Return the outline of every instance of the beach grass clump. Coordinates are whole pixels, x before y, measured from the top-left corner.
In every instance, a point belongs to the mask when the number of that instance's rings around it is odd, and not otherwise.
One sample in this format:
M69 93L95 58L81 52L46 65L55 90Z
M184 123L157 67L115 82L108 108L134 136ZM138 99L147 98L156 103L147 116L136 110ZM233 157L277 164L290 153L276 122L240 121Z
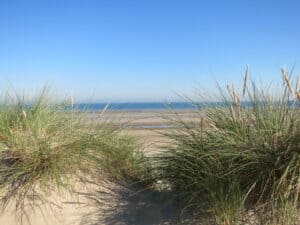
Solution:
M29 211L44 203L48 203L48 198L53 192L62 193L75 193L75 183L84 181L88 178L93 178L96 173L100 174L102 180L112 176L115 180L125 180L129 182L129 178L142 178L146 167L140 165L145 163L143 155L133 139L121 134L120 130L103 121L96 126L87 126L83 119L85 114L71 109L69 105L54 103L49 97L47 89L44 89L40 95L30 101L25 101L23 97L9 95L2 100L0 107L0 191L2 208L3 212L9 204L14 204L19 220L28 219Z
M69 189L71 186L71 182L70 178L89 168L89 153L85 148L85 143L82 141L85 134L81 127L79 118L73 113L64 111L65 105L58 105L54 103L47 97L47 90L45 89L39 96L30 102L25 102L23 97L6 97L3 101L0 108L0 181L2 210L14 199L17 210L22 210L28 202L34 203L43 200L51 191L63 188Z
M284 84L282 89L268 89L260 88L253 82L248 82L248 71L246 71L244 86L240 92L228 86L224 89L220 88L220 96L218 104L201 110L198 123L189 123L179 120L175 122L176 129L165 134L174 141L174 145L169 147L158 157L157 161L161 179L167 180L176 192L178 197L184 204L184 209L196 209L196 211L210 213L214 219L216 224L225 225L252 223L261 224L298 224L300 180L300 98L297 81L293 85L286 70L282 70Z

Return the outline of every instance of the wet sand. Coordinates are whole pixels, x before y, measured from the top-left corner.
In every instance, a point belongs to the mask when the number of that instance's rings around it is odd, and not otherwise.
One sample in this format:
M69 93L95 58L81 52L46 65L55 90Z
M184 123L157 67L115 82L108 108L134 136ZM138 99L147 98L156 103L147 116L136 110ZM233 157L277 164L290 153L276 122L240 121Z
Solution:
M89 113L85 115L86 122L88 123L95 124L100 121L113 121L116 125L124 128L124 133L135 136L143 145L143 148L146 154L150 155L155 153L170 141L162 135L161 132L165 132L171 129L169 121L166 117L174 119L176 117L172 113L165 111L116 111L114 112L107 112L102 115L99 113ZM64 197L60 197L56 194L54 192L50 198L56 203L58 203L59 207L53 206L47 204L42 207L42 212L38 210L35 212L29 212L32 225L76 225L85 224L82 220L83 216L89 214L94 215L89 207L85 207L86 199L82 197L72 197L65 194ZM13 206L10 206L0 217L0 225L13 225L17 224ZM199 116L193 111L177 111L178 116L185 121L193 121ZM107 225L112 223L108 222L106 223L101 222L92 225ZM80 191L85 191L82 187ZM113 223L116 224L125 224L123 223Z

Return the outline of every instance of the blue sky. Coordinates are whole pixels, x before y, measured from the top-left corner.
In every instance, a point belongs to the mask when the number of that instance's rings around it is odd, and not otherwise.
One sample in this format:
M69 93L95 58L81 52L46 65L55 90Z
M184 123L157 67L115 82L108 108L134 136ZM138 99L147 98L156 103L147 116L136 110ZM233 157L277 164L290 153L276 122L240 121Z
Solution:
M250 66L252 77L268 82L280 80L280 68L285 65L289 68L295 66L295 71L300 71L300 1L238 0L240 1L220 0L195 1L187 0L105 0L41 0L0 0L0 90L12 85L16 90L30 93L41 87L48 81L57 95L73 95L77 101L161 101L174 98L174 92L190 95L195 87L203 87L212 91L216 81L223 83L239 82L246 64Z

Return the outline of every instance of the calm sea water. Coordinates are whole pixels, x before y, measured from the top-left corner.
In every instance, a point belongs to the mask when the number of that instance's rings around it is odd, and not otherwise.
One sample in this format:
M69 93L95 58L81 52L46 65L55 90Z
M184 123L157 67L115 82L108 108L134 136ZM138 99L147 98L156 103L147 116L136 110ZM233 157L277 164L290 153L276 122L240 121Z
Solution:
M77 110L81 111L85 110L90 111L100 111L104 109L111 110L128 110L136 111L157 110L171 109L178 110L187 110L196 109L196 106L190 103L186 102L172 102L168 103L156 102L136 102L134 103L109 103L111 104L103 103L88 103L74 104L74 108Z
M200 103L180 102L171 102L167 103L159 102L136 102L134 103L109 103L111 104L103 103L86 103L74 104L74 109L81 111L85 110L86 111L100 111L104 109L109 110L117 110L134 111L167 110L165 109L182 110L191 110L199 108L209 107L214 106L223 107L227 104L224 102L204 102ZM295 107L300 107L300 102L295 102L297 103L296 105L294 100L289 103ZM251 102L242 102L242 106L247 107L251 106ZM262 102L261 102L260 104L266 104Z

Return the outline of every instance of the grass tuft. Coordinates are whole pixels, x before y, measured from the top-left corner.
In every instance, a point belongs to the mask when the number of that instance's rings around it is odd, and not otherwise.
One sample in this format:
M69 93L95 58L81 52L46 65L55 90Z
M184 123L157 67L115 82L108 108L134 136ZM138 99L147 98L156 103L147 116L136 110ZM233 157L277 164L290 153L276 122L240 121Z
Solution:
M282 70L284 85L281 91L277 90L280 96L274 96L264 89L258 88L254 82L248 83L248 67L245 74L244 84L241 92L229 86L224 89L220 88L220 101L216 106L200 109L203 116L199 116L199 123L189 123L179 119L175 124L176 129L165 134L174 141L174 145L169 147L157 158L158 168L160 172L160 178L168 181L173 189L176 190L178 199L184 203L184 209L195 209L195 211L209 212L215 219L216 224L225 225L239 224L248 220L255 221L259 216L261 224L295 224L300 222L296 219L299 201L300 179L300 118L298 90L294 89L287 72ZM255 212L254 218L248 217Z
M29 102L18 96L14 97L7 96L0 105L0 190L2 211L6 210L8 205L14 204L18 218L22 223L24 219L29 220L29 209L35 209L45 202L49 203L47 197L54 192L64 193L64 191L75 193L74 185L78 181L84 181L88 178L92 178L97 172L101 179L107 179L108 175L116 180L141 179L145 173L145 167L140 166L144 158L133 139L121 134L119 129L115 128L108 123L102 122L95 126L87 126L83 119L85 114L70 110L70 105L53 103L48 96L47 88L45 88L38 97Z

